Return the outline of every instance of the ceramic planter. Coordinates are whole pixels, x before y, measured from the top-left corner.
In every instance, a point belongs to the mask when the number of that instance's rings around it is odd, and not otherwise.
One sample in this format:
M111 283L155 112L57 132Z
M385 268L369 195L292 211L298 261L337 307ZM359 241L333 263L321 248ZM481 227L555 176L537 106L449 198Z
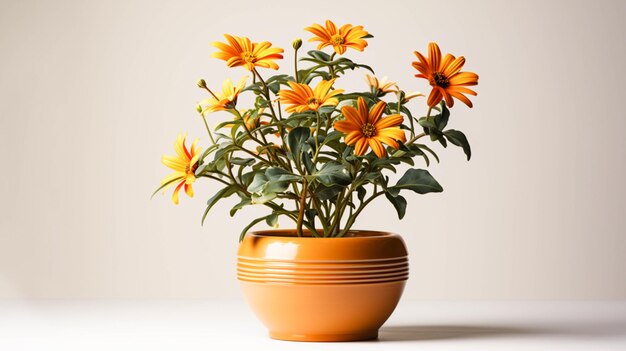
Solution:
M348 341L374 339L378 334L378 330L392 313L401 297L408 275L408 260L406 247L400 235L383 232L365 231L352 231L344 238L313 238L309 236L297 237L292 229L249 233L240 244L238 254L237 275L245 297L252 309L269 330L270 336L275 339L299 341Z

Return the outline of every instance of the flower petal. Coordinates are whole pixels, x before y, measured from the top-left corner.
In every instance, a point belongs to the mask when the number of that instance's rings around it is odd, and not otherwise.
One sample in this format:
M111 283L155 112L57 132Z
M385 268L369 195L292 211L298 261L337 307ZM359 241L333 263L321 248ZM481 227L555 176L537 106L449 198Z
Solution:
M427 103L431 108L435 106L441 101L443 97L439 88L438 87L434 87L430 94L428 98Z
M429 61L430 65L434 71L440 71L441 53L441 52L437 44L433 42L431 42L428 47L429 55Z
M370 146L376 155L380 158L385 157L386 155L386 151L382 144L378 140L374 138L369 138L368 141L369 146Z
M369 123L376 124L379 119L383 113L386 106L386 104L384 101L380 101L374 105L369 113Z
M395 115L390 115L384 118L379 119L376 123L375 126L377 130L393 127L397 127L401 125L404 119L402 115L398 114L393 114Z
M355 153L357 156L361 156L367 151L368 147L368 143L366 138L360 138L362 139L358 139L355 146Z

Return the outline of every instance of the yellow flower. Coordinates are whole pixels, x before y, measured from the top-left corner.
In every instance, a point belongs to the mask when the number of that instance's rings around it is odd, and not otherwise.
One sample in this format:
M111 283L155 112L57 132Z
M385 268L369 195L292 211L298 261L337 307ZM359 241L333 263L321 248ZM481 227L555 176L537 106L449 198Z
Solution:
M454 105L453 97L458 99L464 103L469 107L473 107L472 102L463 94L478 95L475 91L464 87L478 84L478 75L472 72L460 72L465 62L464 56L456 57L448 53L442 60L440 49L436 43L429 43L428 58L426 58L420 53L416 51L414 53L420 62L413 62L411 65L421 73L414 76L427 79L433 88L428 98L427 104L431 107L435 107L443 98L450 108Z
M178 182L172 196L172 201L176 204L180 203L178 193L183 186L186 193L189 197L193 197L193 192L192 185L196 179L194 172L197 169L199 156L202 150L196 147L198 140L193 141L190 151L185 145L186 135L179 134L174 145L177 156L163 155L161 160L164 165L174 170L174 172L162 180L162 186L165 185L164 189Z
M377 77L367 74L366 75L366 80L371 89L373 93L379 96L383 96L387 93L394 92L398 92L397 82L393 81L389 81L387 76L386 76L379 80Z
M200 102L200 105L206 106L201 111L202 114L225 110L231 108L233 108L236 103L239 93L244 89L247 78L247 76L240 79L236 87L234 86L232 81L229 79L224 80L222 87L222 93L216 93L217 99L213 96Z
M350 24L346 24L337 29L336 25L331 20L326 20L325 24L325 28L318 24L314 24L310 27L304 29L312 33L316 36L308 40L311 42L314 41L321 41L317 48L319 50L327 46L333 46L333 48L337 54L344 54L348 47L361 51L369 44L362 38L370 34L361 27L363 26L353 26Z
M272 48L270 42L252 43L248 37L239 37L223 34L228 43L217 42L213 42L212 45L222 51L213 53L212 57L225 60L229 68L230 67L243 66L250 71L253 71L255 67L260 67L278 69L278 65L273 60L284 58L281 54L285 51L280 48Z
M330 91L335 79L328 80L330 81L323 80L319 82L315 89L311 89L307 84L303 84L292 82L288 82L292 90L281 90L279 93L281 103L291 105L286 108L286 112L290 113L295 112L301 112L309 110L317 111L321 106L336 106L338 103L338 99L334 97L344 92L344 89L337 89Z
M342 107L342 113L346 119L334 123L334 128L338 131L346 133L344 140L346 144L355 146L355 154L359 156L363 155L370 146L379 159L387 155L383 143L396 149L400 148L397 139L405 143L406 139L404 132L399 127L404 119L400 114L396 114L381 118L386 106L385 102L381 101L374 105L370 112L364 99L360 96L357 103L358 110L351 106L346 106Z

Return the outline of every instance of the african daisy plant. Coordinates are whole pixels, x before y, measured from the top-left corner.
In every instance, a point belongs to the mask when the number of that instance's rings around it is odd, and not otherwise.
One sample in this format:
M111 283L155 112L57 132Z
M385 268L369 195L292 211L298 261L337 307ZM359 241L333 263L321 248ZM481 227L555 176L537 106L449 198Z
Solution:
M416 51L417 60L412 65L418 72L415 76L426 80L432 88L427 98L421 93L403 91L395 82L377 78L371 67L355 62L344 55L353 50L363 51L372 37L362 26L343 25L339 27L327 20L324 26L316 24L304 29L314 35L309 41L319 42L317 49L300 55L302 40L293 41L294 65L293 74L263 75L261 69L278 69L284 50L273 46L270 42L253 42L249 38L225 35L226 42L214 42L214 57L225 61L228 67L244 70L253 78L242 77L236 85L229 79L222 83L221 92L201 79L197 84L208 95L196 108L205 125L209 142L203 151L195 140L188 149L185 136L179 135L175 144L176 156L163 156L162 162L175 172L165 178L157 191L175 186L172 199L177 205L181 188L190 197L194 195L192 186L197 179L207 179L221 184L221 189L208 200L202 223L218 200L234 196L239 199L230 211L231 217L246 206L263 206L267 212L244 227L241 237L253 226L261 222L276 227L281 216L293 221L299 236L305 230L315 237L340 237L347 234L365 207L382 196L393 205L400 219L406 214L407 201L402 194L411 191L420 194L443 191L441 186L425 169L415 168L417 159L428 167L431 158L440 161L433 149L421 141L427 139L446 147L449 143L461 147L469 161L471 152L466 136L460 131L447 128L451 109L456 99L472 108L472 104L466 95L477 95L468 86L477 85L478 75L461 71L466 59L447 54L443 57L437 44L430 42L426 56ZM346 71L365 70L369 91L347 92L341 88L341 81ZM417 115L409 109L410 103L420 97L425 97L427 108L425 115ZM221 113L231 116L211 130L208 120ZM403 163L409 167L397 181L390 181L389 173L396 173ZM237 99L244 94L252 95L253 104L241 107Z

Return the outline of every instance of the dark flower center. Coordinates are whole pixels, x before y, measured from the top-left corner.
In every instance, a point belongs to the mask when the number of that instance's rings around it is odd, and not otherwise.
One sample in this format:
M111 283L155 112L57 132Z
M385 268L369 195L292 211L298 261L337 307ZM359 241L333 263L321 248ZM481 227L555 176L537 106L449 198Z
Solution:
M376 127L373 124L369 123L365 123L361 128L362 132L365 137L370 138L376 135L377 133Z
M256 58L252 52L243 52L241 56L243 60L247 63L254 63Z
M332 36L331 35L330 42L333 45L340 45L344 43L344 39L341 35L337 34L336 34Z
M307 105L315 104L319 105L321 102L320 100L314 97L312 97L308 99L306 103L307 103Z
M438 86L442 88L447 88L450 84L449 80L448 79L443 73L439 72L435 72L432 78L430 83Z
M194 165L190 167L190 164L186 165L185 170L187 174L195 174L195 172L198 167L198 163L195 163Z

